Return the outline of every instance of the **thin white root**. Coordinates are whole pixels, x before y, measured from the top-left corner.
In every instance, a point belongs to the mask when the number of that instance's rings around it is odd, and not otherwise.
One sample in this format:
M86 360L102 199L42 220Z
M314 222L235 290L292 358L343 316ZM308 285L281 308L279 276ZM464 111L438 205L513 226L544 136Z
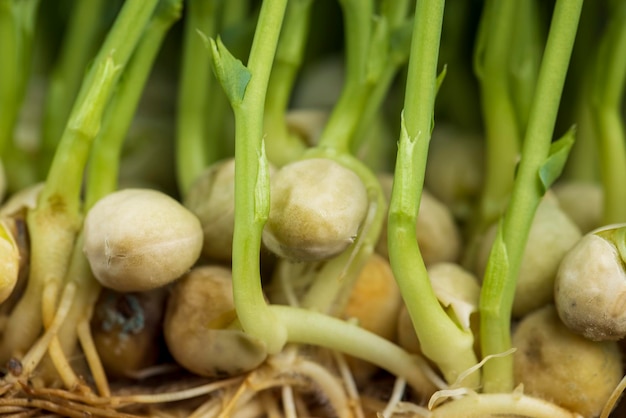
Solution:
M488 361L494 358L504 357L513 354L516 350L516 348L512 348L502 353L489 355L484 358L477 364L469 368L460 374L455 382L450 387L438 391L432 395L429 401L428 406L429 409L433 409L437 405L449 398L459 397L470 393L474 393L476 388L467 388L462 386L463 382L467 376L477 371Z
M56 335L52 339L48 348L48 352L51 360L64 385L67 389L72 390L79 386L80 380L74 371L62 349L60 342Z
M346 389L355 418L364 418L364 414L360 399L359 392L352 373L347 363L343 354L339 352L333 351L332 353L340 374L344 382Z
M283 408L285 418L297 418L297 413L292 386L288 385L284 385L281 391L282 397L281 395Z
M406 381L401 378L396 378L391 396L384 410L377 415L381 418L391 418L394 412L397 408L400 403L405 391L406 387Z
M315 362L300 358L291 364L289 369L291 373L305 377L311 380L318 387L328 400L337 416L340 418L352 418L352 415L348 398L343 387L336 377L326 368Z
M120 405L141 404L151 404L171 402L189 399L204 395L239 384L244 380L241 376L236 378L226 379L191 388L173 392L154 394L119 396L113 396L108 399L108 403L114 406Z
M89 318L84 318L77 324L77 332L78 338L84 353L95 384L99 394L103 397L109 397L111 394L107 377L93 340L89 323Z
M610 414L615 407L617 403L626 389L626 377L625 375L613 391L610 396L603 408L600 415L600 418L608 418Z
M268 391L264 391L259 394L259 400L263 408L266 418L283 418L278 405L278 401L272 392Z
M10 374L5 377L5 381L15 383L20 377L27 376L31 376L33 372L47 351L53 338L55 337L68 314L74 299L76 291L76 286L72 283L68 283L65 287L55 315L49 326L42 335L33 345L23 358L21 362L22 364L22 372L20 376L14 376Z

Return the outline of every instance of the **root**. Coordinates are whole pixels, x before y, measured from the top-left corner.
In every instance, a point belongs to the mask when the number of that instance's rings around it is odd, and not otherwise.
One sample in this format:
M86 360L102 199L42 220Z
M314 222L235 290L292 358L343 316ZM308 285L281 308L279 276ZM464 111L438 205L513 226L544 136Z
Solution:
M10 374L5 377L5 381L9 383L15 383L20 377L30 377L45 354L47 352L51 342L57 334L67 315L71 307L77 287L70 282L65 288L61 297L58 308L54 317L49 326L44 333L35 343L24 357L21 362L22 369L19 375Z
M91 373L96 387L101 397L109 397L111 394L108 380L101 361L96 349L92 336L89 323L89 319L85 318L77 324L77 334Z
M600 415L600 418L608 418L610 414L615 407L617 403L626 389L626 377L625 375L613 391L610 396L603 408Z

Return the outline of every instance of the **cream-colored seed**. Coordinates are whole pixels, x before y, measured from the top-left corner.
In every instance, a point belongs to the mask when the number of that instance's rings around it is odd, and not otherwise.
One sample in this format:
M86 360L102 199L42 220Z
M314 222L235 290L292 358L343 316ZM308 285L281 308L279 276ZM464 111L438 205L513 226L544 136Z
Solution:
M557 184L554 188L555 194L559 201L559 205L564 211L580 229L582 233L587 233L602 225L602 220L604 201L602 186L598 183L575 181L570 181Z
M388 261L381 256L373 253L361 271L355 282L343 313L344 319L355 321L361 327L391 341L396 338L397 320L402 303L401 295ZM372 375L377 368L371 364L349 356L348 361L352 368L353 373L358 382L363 382Z
M425 187L439 200L445 204L453 213L457 219L468 220L481 190L484 174L484 142L482 138L457 130L449 125L441 124L436 124L433 132L428 154L428 163L426 167L424 182Z
M185 368L201 376L214 377L239 374L254 369L264 361L267 355L263 345L238 327L233 297L231 270L218 266L203 266L195 268L174 285L168 301L164 323L164 334L167 345L175 360Z
M208 257L216 260L227 261L231 259L234 224L234 180L235 168L234 159L232 158L214 164L207 168L193 184L184 200L184 205L197 215L201 222L204 235L203 254Z
M172 198L160 192L146 189L126 189L109 194L94 205L87 215L84 224L84 250L94 275L103 286L122 292L143 291L162 286L180 277L190 269L199 257L201 251L203 238L201 225L196 216Z
M313 261L331 258L342 252L355 240L367 212L368 204L367 192L361 180L355 173L336 162L328 159L315 158L297 161L281 168L271 180L271 203L270 214L263 233L263 243L274 253L285 258L301 261Z
M553 305L548 305L524 317L512 336L512 343L517 350L514 354L514 373L516 384L523 384L524 392L556 403L587 418L597 417L611 393L622 377L622 359L616 342L596 342L588 340L568 330L560 320Z
M560 317L569 329L592 340L617 340L626 337L626 274L623 263L615 246L606 239L593 233L588 233L564 257L559 267L555 282L555 303Z
M565 255L577 242L581 236L580 230L563 211L553 195L549 194L540 202L531 226L516 285L515 296L512 313L516 317L520 317L553 301L554 295L554 281L559 264ZM481 242L476 264L476 274L479 278L483 278L492 245L495 239L497 225L493 225L484 236Z

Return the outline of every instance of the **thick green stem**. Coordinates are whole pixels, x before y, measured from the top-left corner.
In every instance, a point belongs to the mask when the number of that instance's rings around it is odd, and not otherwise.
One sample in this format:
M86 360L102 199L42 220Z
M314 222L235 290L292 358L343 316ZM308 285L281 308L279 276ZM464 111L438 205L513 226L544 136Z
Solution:
M367 65L371 32L372 21L374 9L372 0L339 0L343 13L346 59L345 65L346 71L346 82L348 86L353 83L360 84L365 76L365 69Z
M123 144L140 100L155 60L160 50L163 41L169 29L181 16L182 0L173 0L165 1L161 0L160 4L137 46L136 50L129 62L128 66L105 115L102 130L94 142L88 169L88 180L85 203L86 212L96 201L117 189L120 160Z
M268 159L279 167L294 160L304 152L306 145L302 139L290 134L285 120L285 116L291 95L296 76L301 66L309 31L310 15L312 0L297 0L288 3L284 25L281 33L267 93L265 113L265 129L267 136L266 142Z
M522 149L522 154L510 202L499 228L502 243L497 239L489 259L487 272L484 278L480 302L481 327L480 332L483 357L504 352L511 348L510 324L511 312L517 277L534 214L546 188L539 180L539 171L548 157L561 96L582 7L582 0L557 0L540 71ZM493 358L485 364L483 388L487 392L507 392L513 390L513 360L511 356Z
M626 3L620 2L614 2L609 25L602 39L595 71L595 76L592 96L591 111L597 134L599 154L601 162L600 169L601 177L604 188L604 206L603 223L609 224L626 221L626 189L623 184L626 174L626 138L621 108L626 78L626 17Z
M244 330L265 343L269 353L277 353L282 349L286 341L286 333L282 325L277 320L265 301L261 285L259 259L262 232L269 210L269 175L264 153L260 154L262 149L263 127L263 114L268 82L286 6L286 0L269 0L262 3L260 13L247 67L250 77L241 102L231 100L235 114L235 220L232 263L233 275L234 300L238 316Z
M512 96L511 63L511 44L516 21L518 7L516 1L506 1L490 0L485 3L474 58L475 71L480 83L480 94L485 133L486 150L484 183L476 212L472 221L466 263L469 267L473 263L474 249L484 232L503 212L509 200L513 184L521 139L516 112Z
M39 0L23 0L18 2L11 0L0 0L0 50L3 56L3 62L0 68L0 158L5 157L11 141L30 72L30 65L36 13L39 5Z
M289 341L294 343L318 345L351 355L377 365L399 377L406 379L420 397L425 400L433 393L436 388L431 375L427 375L424 361L420 358L411 354L389 341L375 334L342 320L310 310L274 305L270 307L274 314L281 319L287 329Z
M198 35L198 31L208 37L214 37L217 32L218 19L221 2L198 0L192 0L186 3L188 8L186 17L182 60L181 79L178 100L178 107L176 123L176 160L178 185L180 193L184 196L193 182L207 166L205 131L206 116L210 109L210 98L215 92L216 85L210 69L210 58L205 52L205 48L202 38Z
M59 57L54 67L50 77L48 92L45 99L43 115L42 138L39 167L39 174L45 178L52 160L54 153L63 133L70 112L76 96L79 90L81 81L89 63L97 51L97 43L102 30L102 15L108 2L104 0L97 0L88 2L77 1L71 11L71 16L63 40Z
M350 145L373 90L374 86L367 78L367 67L372 64L368 60L371 56L370 43L372 35L373 4L371 0L341 0L341 4L343 13L345 30L345 71L346 77L341 94L319 139L319 147L334 150L339 154L346 154L350 152Z
M434 293L418 246L416 234L416 221L423 184L428 148L431 135L433 114L436 92L437 65L444 6L444 0L422 1L417 2L406 90L404 114L388 220L389 254L391 265L413 323L424 354L438 365L449 383L455 382L460 374L477 363L473 350L473 338L471 332L462 330L445 312ZM469 387L478 387L479 378L474 372L463 383Z

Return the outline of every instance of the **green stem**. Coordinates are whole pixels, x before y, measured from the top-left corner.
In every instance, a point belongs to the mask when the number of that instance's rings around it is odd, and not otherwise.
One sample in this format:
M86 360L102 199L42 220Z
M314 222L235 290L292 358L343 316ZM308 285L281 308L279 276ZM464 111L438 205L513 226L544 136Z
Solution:
M285 116L297 74L301 66L309 30L312 0L296 0L288 3L285 20L280 37L268 87L265 112L265 129L267 136L266 142L268 159L279 167L292 161L303 153L307 145L298 137L290 134L285 120Z
M534 213L545 190L538 177L539 171L548 156L561 96L582 7L582 0L557 0L555 7L531 110L522 149L522 154L510 202L499 228L503 246L492 250L488 263L495 268L488 268L484 278L480 302L481 327L480 332L483 358L489 355L502 353L511 348L510 319L517 278ZM483 388L487 392L507 392L513 390L513 360L511 356L493 358L485 364Z
M235 114L235 204L235 220L232 263L233 275L234 300L238 316L244 330L265 343L269 353L277 353L282 349L286 341L286 332L265 301L260 279L260 267L258 261L261 248L261 235L269 210L269 174L266 166L262 166L265 162L265 156L258 153L262 148L263 126L263 114L267 87L287 2L283 0L269 0L262 3L261 9L247 67L251 77L245 89L245 93L240 103L231 101Z
M520 130L511 92L511 46L518 8L516 1L507 1L489 0L485 4L480 24L479 33L474 59L475 71L480 82L481 104L485 128L486 158L484 181L477 210L471 225L469 248L466 261L471 265L475 246L486 229L499 218L508 203L514 180L515 170L520 144Z
M626 4L622 2L613 2L614 6L611 12L609 25L601 42L595 75L594 86L591 109L597 133L599 154L602 163L600 167L601 177L604 188L604 206L603 223L609 224L626 221L626 190L623 186L623 182L626 177L626 136L624 132L624 124L622 120L621 107L626 79L626 55L622 52L626 50Z
M368 58L370 58L370 42L372 35L373 4L371 0L340 0L344 18L345 34L346 77L341 94L319 139L319 147L334 150L339 154L346 154L350 152L350 145L373 90L374 86L367 78Z
M345 45L345 51L346 60L345 64L346 72L346 84L350 85L352 83L360 84L365 77L371 32L372 21L374 9L372 0L339 0L343 13Z
M117 189L120 160L123 144L130 126L132 122L145 85L163 41L170 27L181 17L182 0L161 1L157 9L140 40L114 96L105 115L102 130L94 142L88 169L88 182L85 203L85 211L89 210L96 201Z
M569 154L563 178L571 181L600 182L600 174L598 141L591 110L591 98L595 66L598 54L597 48L598 34L605 23L603 16L605 4L598 2L585 2L583 7L567 80L564 92L564 101L569 90L570 92L570 118L576 122L576 140ZM561 106L560 114L569 108Z
M206 115L210 110L210 99L215 92L216 85L210 69L210 56L206 54L202 38L198 35L198 31L209 37L214 37L217 32L218 18L222 2L198 0L189 0L187 4L188 10L185 24L180 86L178 100L178 111L176 121L176 155L177 177L180 194L184 196L193 182L206 167L207 163L205 132Z
M445 312L434 293L417 243L416 230L416 221L423 184L428 149L431 133L436 90L438 52L443 18L444 0L423 1L417 1L406 89L404 114L388 220L389 230L389 255L392 268L412 320L424 354L438 365L449 383L455 382L460 374L477 363L473 350L473 338L470 332L463 331ZM473 387L478 387L479 377L474 372L463 384Z
M512 29L516 32L512 34L511 58L509 67L511 75L511 99L516 111L517 126L520 130L519 136L522 137L528 122L528 117L534 94L541 55L543 49L542 36L542 20L538 8L537 0L523 0L517 2L514 13L516 26Z
M88 2L78 1L71 10L71 15L63 41L59 57L51 73L48 91L45 100L43 115L41 153L39 167L41 177L45 177L49 168L56 148L60 140L74 101L80 87L80 83L89 61L97 51L97 43L102 29L101 18L107 4L107 0L97 0Z
M3 56L3 63L0 67L0 115L0 158L5 157L6 151L13 137L13 133L21 105L30 72L30 65L36 14L39 4L39 0L24 0L19 2L12 0L0 0L0 50Z
M435 390L433 379L425 374L423 360L416 356L412 355L393 343L371 332L342 320L323 314L309 310L277 305L269 307L275 315L281 319L287 329L289 341L294 343L318 345L362 359L379 366L397 376L405 379L414 389L421 399L427 399Z
M4 110L0 114L0 156L4 156L4 150L7 146L7 143L12 140L12 134L17 118L20 103L18 91L20 76L18 42L18 32L16 18L14 11L14 2L10 0L2 0L0 3L0 45L4 58L4 64L0 66L0 108Z

